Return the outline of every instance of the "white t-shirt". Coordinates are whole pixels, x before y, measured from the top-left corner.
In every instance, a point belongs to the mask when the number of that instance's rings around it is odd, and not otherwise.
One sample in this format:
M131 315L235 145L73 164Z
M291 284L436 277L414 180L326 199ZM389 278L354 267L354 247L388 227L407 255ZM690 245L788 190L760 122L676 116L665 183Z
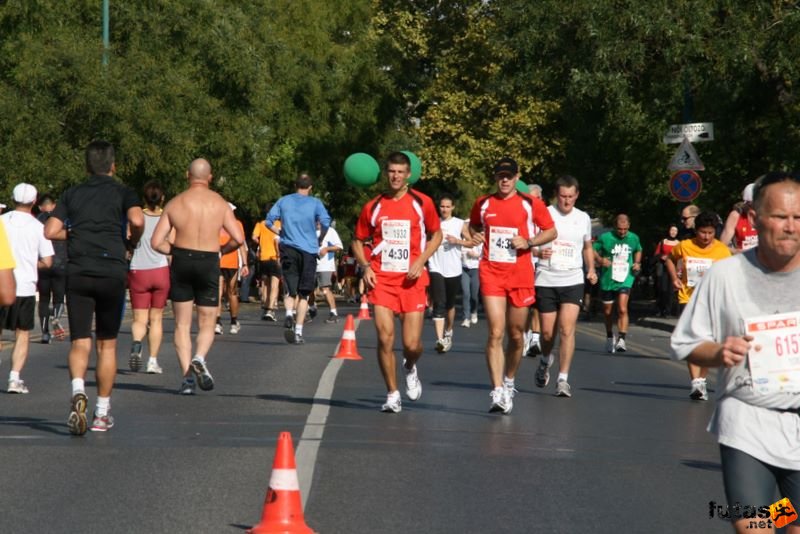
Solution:
M318 255L317 262L317 272L336 272L336 253L331 251L321 258ZM320 248L334 246L343 249L343 244L338 233L333 227L329 227ZM319 230L317 230L317 236L319 236Z
M452 217L447 220L441 220L441 229L443 237L442 241L435 253L432 255L428 262L429 271L441 274L444 278L449 278L460 276L462 271L461 255L462 247L460 244L450 244L446 238L448 235L461 239L464 225L464 220L456 217Z
M10 247L16 262L14 273L16 284L16 296L21 297L35 296L37 288L38 274L37 263L39 259L54 255L54 250L51 241L44 237L44 225L31 214L15 210L0 215L5 227Z
M479 264L483 249L483 243L480 244L471 248L463 247L461 252L462 262L462 267L466 269L479 269Z
M577 208L573 208L568 214L563 214L552 204L548 209L553 220L558 234L557 238L540 249L552 248L553 254L550 259L540 259L536 266L535 285L539 287L565 287L583 284L584 279L583 266L583 252L584 244L591 241L591 219L587 213Z

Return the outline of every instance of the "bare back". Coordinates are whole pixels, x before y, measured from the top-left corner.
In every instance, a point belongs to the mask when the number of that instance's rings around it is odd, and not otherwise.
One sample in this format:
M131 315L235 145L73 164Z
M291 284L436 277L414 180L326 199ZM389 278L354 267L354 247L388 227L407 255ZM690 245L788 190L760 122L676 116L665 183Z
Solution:
M227 202L217 193L203 186L193 186L172 199L165 207L163 216L167 218L171 227L175 229L174 246L181 248L200 251L216 252L220 251L219 238L220 229L224 228L232 237L236 238L236 233L240 233L236 224L234 215ZM231 223L235 227L235 234L230 227ZM238 241L243 241L244 236L239 236Z

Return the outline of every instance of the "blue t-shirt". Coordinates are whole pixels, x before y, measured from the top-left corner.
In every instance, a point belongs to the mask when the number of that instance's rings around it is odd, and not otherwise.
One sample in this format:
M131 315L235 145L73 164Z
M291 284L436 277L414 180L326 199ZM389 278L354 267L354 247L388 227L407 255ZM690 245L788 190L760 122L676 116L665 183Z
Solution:
M281 220L280 239L281 245L286 245L310 254L318 255L319 245L317 234L317 221L321 226L322 236L326 232L331 223L331 218L321 201L317 197L295 193L280 198L272 207L266 217L265 225L272 230L272 224L277 220Z

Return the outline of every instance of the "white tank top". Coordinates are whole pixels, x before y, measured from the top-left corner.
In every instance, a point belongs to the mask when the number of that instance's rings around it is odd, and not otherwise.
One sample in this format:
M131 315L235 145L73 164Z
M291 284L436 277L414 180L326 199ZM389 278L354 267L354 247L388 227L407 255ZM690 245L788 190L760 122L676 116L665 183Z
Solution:
M143 234L133 254L130 266L130 270L147 270L168 266L168 261L167 256L152 249L150 241L156 225L160 217L159 215L152 215L145 212L144 221L145 221Z

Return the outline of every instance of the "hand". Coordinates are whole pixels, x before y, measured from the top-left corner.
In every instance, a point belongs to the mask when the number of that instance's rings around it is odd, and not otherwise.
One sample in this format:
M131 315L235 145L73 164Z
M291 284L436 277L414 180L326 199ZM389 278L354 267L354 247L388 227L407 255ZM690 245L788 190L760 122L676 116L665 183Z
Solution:
M419 278L424 270L424 263L421 258L417 258L411 265L407 274L407 279L412 280Z
M453 235L447 235L446 237L445 235L445 239L449 244L453 245L454 244L458 244L459 238Z
M587 277L591 285L595 285L597 283L598 279L596 272L593 269L588 272Z
M531 248L529 244L527 239L521 236L517 235L512 238L511 241L512 248L516 250L523 250Z
M376 286L376 276L371 267L369 266L364 268L362 278L365 284L368 289L374 289Z
M247 277L250 271L248 266L246 265L245 265L241 268L240 272L241 278L243 278Z
M747 335L743 336L728 336L722 346L716 354L717 364L729 368L737 365L742 362L750 348L750 343L754 338Z
M549 260L552 256L553 252L552 247L546 247L544 248L540 248L539 253L539 257L542 259Z
M484 236L483 232L476 232L471 235L471 240L473 245L476 246L482 244L484 241Z
M674 289L679 290L683 289L683 285L682 281L678 278L677 278L672 282Z

